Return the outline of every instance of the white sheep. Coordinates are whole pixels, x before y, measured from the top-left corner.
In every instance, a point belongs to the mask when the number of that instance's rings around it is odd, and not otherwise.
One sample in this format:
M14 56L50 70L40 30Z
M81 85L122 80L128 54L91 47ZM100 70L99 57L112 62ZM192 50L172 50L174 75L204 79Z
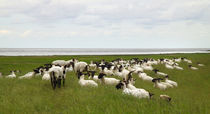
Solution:
M198 68L191 66L193 65L188 65L190 69L191 68L193 70L198 70Z
M100 78L101 82L102 83L108 85L115 85L119 83L120 81L120 80L113 78L109 78L103 77L107 74L101 73L100 73L98 77L99 80Z
M139 71L138 73L139 79L140 77L143 81L147 81L152 82L153 78L152 77L147 75L146 73Z
M8 78L16 78L16 75L14 71L11 71L11 74L5 77Z
M80 71L78 74L78 76L79 82L78 80L79 85L84 86L88 86L97 87L98 85L95 81L91 80L85 80L84 77L85 79L84 75L84 73L83 75Z
M95 71L89 71L88 73L89 79L93 79L95 81L99 81L101 80L97 78L99 77L95 75Z
M177 82L167 79L169 78L168 74L166 77L165 75L165 82L170 84L176 87L178 86Z
M132 89L126 87L126 83L124 82L119 82L116 86L117 89L123 89L123 94L132 95L133 96L141 99L142 98L151 98L151 96L154 95L150 93L143 89L135 88L135 87L131 85L129 86L132 86Z
M34 72L29 72L24 75L19 77L19 79L21 79L25 78L29 79L35 76L36 73Z
M161 90L166 90L167 88L167 86L166 85L159 82L158 83L158 79L153 79L152 82L154 83L154 87L159 88Z
M170 102L172 98L170 96L166 95L160 95L160 99L166 100L166 101Z
M165 67L168 69L174 69L174 67L170 65L167 63L166 62Z
M50 73L48 71L44 71L44 75L42 76L42 80L50 80Z
M163 76L167 76L167 74L162 72L158 72L160 71L157 69L152 70L156 73L154 74L157 74Z
M52 62L52 65L57 65L64 66L68 64L69 64L69 62L64 60L56 60Z

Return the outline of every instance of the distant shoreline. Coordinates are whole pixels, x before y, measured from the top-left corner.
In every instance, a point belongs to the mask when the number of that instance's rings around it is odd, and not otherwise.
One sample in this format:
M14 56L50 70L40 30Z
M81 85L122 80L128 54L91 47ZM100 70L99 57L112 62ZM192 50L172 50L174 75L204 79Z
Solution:
M94 56L98 55L102 56L107 55L149 55L168 54L179 54L202 53L210 53L210 49L208 48L166 48L132 48L106 48L63 48L32 48L0 48L0 56L74 56L79 55L77 56L87 55L89 56L93 55Z

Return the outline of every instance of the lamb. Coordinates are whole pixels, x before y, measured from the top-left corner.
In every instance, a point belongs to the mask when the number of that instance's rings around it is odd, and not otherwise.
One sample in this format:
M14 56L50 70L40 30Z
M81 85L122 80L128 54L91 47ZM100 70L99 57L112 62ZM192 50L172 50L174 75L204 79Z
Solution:
M107 78L103 77L107 74L101 73L100 73L98 77L99 80L100 78L101 82L102 83L108 85L115 85L119 83L120 81L120 80L113 78Z
M79 85L84 86L98 87L98 85L95 81L91 80L85 80L84 78L84 74L82 72L78 72L78 76L79 82L78 80Z
M165 82L170 84L176 87L178 86L177 82L167 79L169 78L168 74L166 77L165 75Z
M166 100L166 101L170 102L172 98L170 96L166 95L160 95L160 99Z
M15 71L9 71L12 73L9 75L5 77L7 78L16 78L16 76Z
M140 71L138 73L139 79L140 77L143 81L147 81L152 82L153 78L147 75L147 74Z

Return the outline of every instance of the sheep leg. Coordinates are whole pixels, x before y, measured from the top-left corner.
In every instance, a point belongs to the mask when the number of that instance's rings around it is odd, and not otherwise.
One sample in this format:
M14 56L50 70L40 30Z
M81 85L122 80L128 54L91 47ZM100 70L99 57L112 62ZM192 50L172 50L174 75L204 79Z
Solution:
M65 79L63 75L63 88L65 85Z
M58 81L58 88L62 87L61 86L61 78L59 78Z
M57 81L55 76L54 75L53 82L54 82L53 89L57 88L56 87L56 85Z

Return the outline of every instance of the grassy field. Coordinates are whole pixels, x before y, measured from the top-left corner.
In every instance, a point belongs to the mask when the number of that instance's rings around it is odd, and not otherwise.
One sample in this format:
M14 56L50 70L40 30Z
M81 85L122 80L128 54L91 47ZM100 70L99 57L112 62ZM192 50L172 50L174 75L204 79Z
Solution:
M195 64L198 62L205 64L205 66L200 68L198 71L194 71L188 68L187 63L183 62L179 65L186 70L181 71L177 70L169 70L164 67L164 65L157 65L153 67L160 69L160 71L170 74L170 79L178 82L178 88L169 89L164 91L154 88L152 83L142 81L137 76L133 76L137 79L135 86L141 88L143 88L155 94L155 95L151 100L145 99L138 99L134 97L122 94L122 90L116 90L114 86L105 86L99 84L99 88L81 87L78 84L78 80L74 73L67 73L66 87L54 90L53 91L49 81L42 81L40 76L30 79L12 79L0 78L0 114L13 113L84 113L120 113L144 113L148 114L152 113L157 114L167 113L180 114L206 114L210 113L210 54L171 54L169 55L149 55L115 56L48 56L26 57L0 57L0 70L4 75L8 75L10 70L17 69L23 71L18 76L22 75L45 63L49 63L54 60L61 59L68 60L72 58L76 58L82 61L90 62L90 59L94 61L104 59L108 61L118 58L128 59L136 57L141 59L146 57L156 59L161 58L186 57L192 60L194 66L199 67ZM172 102L168 103L159 99L159 94L166 94L172 97ZM150 76L157 77L152 71L146 71Z

